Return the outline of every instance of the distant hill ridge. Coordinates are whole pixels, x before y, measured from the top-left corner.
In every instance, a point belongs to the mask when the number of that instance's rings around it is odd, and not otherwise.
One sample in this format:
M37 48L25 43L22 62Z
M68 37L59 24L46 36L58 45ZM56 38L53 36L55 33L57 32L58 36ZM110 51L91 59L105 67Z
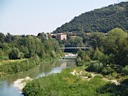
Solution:
M123 2L118 4L112 5L107 6L109 7L99 8L101 9L96 9L92 11L87 12L82 14L77 17L76 17L69 22L64 24L60 27L59 27L52 33L68 32L94 32L98 31L99 32L103 32L105 33L114 28L118 27L123 29L124 30L128 30L128 2Z

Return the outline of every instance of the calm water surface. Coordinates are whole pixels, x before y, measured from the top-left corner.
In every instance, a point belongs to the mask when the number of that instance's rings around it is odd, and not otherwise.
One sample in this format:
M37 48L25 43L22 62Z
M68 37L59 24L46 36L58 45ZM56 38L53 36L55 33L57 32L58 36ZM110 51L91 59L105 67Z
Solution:
M62 71L63 69L71 67L75 67L75 60L71 60L61 59L57 62L56 66L53 67L53 65L51 69L51 67L43 66L38 67L38 69L32 70L33 71L30 73L28 74L33 74L32 72L33 72L37 73L38 74L30 77L37 78L43 77L49 75L53 73L58 73ZM4 80L0 81L0 96L23 96L19 90L15 87L14 88L13 83L8 82L11 80L7 79L9 80ZM29 75L27 74L26 74L27 77ZM19 75L18 78L16 79L19 79Z

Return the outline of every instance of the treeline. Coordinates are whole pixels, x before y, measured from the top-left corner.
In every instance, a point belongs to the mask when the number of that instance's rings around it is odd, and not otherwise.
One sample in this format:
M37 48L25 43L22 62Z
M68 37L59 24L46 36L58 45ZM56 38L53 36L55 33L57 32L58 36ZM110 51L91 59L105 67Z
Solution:
M86 70L96 72L101 73L105 75L111 75L112 77L116 76L115 77L119 78L119 74L122 75L127 75L128 73L128 54L128 33L118 28L116 28L109 31L107 35L105 35L102 33L97 32L93 33L88 36L88 42L90 46L92 46L88 51L84 51L82 50L78 52L78 56L77 63L78 65L82 65L86 62L88 62L87 66Z
M42 60L42 59L49 58L56 58L62 55L62 51L58 49L60 45L59 45L58 41L52 38L46 38L45 34L44 33L40 33L36 36L30 35L12 35L9 33L5 35L2 33L0 33L0 76L2 76L7 73L15 73L23 71L26 71L36 66L37 65L41 64Z
M54 33L65 32L79 32L77 33L82 32L103 32L105 33L114 28L118 27L124 30L128 30L128 2L123 2L118 4L107 6L109 7L105 7L100 9L96 9L96 10L84 13L77 17L76 17L68 23L63 24L62 26L57 28L54 32Z
M9 33L6 35L5 35L2 33L0 33L0 55L1 53L0 58L1 60L6 59L15 59L26 58L30 58L34 56L35 55L39 55L37 56L42 57L48 55L55 56L56 54L54 53L60 51L59 48L59 44L55 39L51 38L49 38L48 41L44 33L39 33L38 36L28 35L27 36L23 35L22 36L16 35L12 35Z

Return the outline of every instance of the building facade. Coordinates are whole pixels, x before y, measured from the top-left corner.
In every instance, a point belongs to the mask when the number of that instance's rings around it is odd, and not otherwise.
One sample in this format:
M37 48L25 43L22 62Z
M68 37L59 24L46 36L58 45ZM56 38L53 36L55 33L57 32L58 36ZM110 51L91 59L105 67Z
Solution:
M67 40L67 35L63 33L58 33L56 37L58 40Z

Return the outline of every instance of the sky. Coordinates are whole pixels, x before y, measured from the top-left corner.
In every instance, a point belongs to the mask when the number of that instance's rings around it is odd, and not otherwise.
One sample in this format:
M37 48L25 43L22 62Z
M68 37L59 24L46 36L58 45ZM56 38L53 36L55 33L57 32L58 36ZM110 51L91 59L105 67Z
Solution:
M81 14L95 9L104 7L109 5L117 3L122 0L0 0L0 32L5 33L3 34L9 33L13 35L36 35L41 32L45 32L45 33L54 31L57 27L59 27L65 23L71 21L75 16L79 16ZM128 0L124 0L124 1L128 1Z

